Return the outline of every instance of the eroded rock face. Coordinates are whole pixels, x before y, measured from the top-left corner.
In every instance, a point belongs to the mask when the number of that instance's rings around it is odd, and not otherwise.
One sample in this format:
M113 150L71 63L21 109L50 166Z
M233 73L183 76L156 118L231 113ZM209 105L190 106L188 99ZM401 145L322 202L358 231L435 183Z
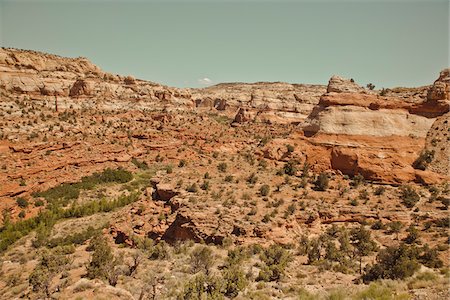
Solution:
M423 152L420 153L425 156L427 151L431 156L432 154L431 162L423 162L426 169L446 176L450 176L450 113L441 116L436 119L430 129L426 137L426 143Z
M428 91L427 98L430 100L448 100L450 99L449 94L450 96L450 70L449 68L442 70L439 77Z
M280 82L259 82L255 83L224 83L200 89L190 89L193 98L199 107L206 107L232 114L239 108L244 108L252 112L256 117L256 121L261 122L289 124L303 122L315 104L317 104L321 95L326 92L326 87L322 85L292 84Z
M361 93L365 91L365 89L361 87L353 81L350 79L346 79L336 75L335 75L330 78L327 88L327 93L334 92L340 93L343 92L357 93Z
M355 153L348 149L342 148L334 148L331 153L331 165L333 169L340 170L343 174L350 175L357 174L358 170L358 157L357 153Z
M96 101L101 101L103 106L110 109L113 107L118 108L130 105L129 101L143 101L140 105L144 108L161 108L165 105L169 104L187 109L192 106L192 99L188 90L172 88L150 82L138 80L131 76L120 76L104 72L85 58L66 58L34 51L28 51L6 48L1 48L0 53L0 86L6 93L18 95L26 95L37 100L46 100L48 96L60 96L61 108L70 106L78 107L82 104L89 106L94 105ZM88 100L82 103L77 102L74 98Z

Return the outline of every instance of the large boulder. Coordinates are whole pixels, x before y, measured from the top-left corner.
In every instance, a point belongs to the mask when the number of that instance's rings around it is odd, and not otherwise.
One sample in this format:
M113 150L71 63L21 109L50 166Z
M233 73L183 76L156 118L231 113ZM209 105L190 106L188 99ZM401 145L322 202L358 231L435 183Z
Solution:
M254 120L255 118L255 113L252 112L248 109L244 108L240 108L235 117L233 123L246 123Z
M82 79L77 79L70 89L69 94L70 97L87 96L89 96L91 93L92 92L90 86L89 88L88 82Z

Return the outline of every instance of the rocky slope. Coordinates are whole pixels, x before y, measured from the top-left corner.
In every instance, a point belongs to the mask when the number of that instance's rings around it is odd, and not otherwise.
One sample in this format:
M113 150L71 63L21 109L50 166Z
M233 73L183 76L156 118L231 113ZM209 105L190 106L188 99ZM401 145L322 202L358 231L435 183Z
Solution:
M197 250L205 247L214 253L199 260L212 262L206 272L233 284L234 277L227 277L230 258L238 258L239 275L249 281L233 294L227 293L226 298L247 299L299 299L303 287L316 296L329 299L339 287L348 299L369 287L357 283L361 278L355 255L357 249L349 235L354 228L366 228L379 249L400 244L417 229L414 244L427 253L428 265L417 271L435 279L426 281L414 277L387 289L388 294L406 294L414 299L448 299L448 249L449 81L449 70L444 70L432 86L379 91L364 89L351 80L333 76L327 86L278 83L237 83L221 84L203 89L178 89L132 78L105 73L84 58L72 59L30 51L2 49L0 55L0 195L1 224L11 223L0 230L1 261L0 299L88 298L131 299L155 298L175 299L187 289L199 273L195 269ZM88 246L96 232L105 237L117 259L109 256L108 261L116 264L104 278L91 279L85 274L94 256ZM275 243L283 246L283 253L290 256L280 280L255 279L267 269L261 249ZM89 186L73 184L96 172L122 167L131 172L125 181L108 181ZM45 273L46 254L68 256L64 268ZM363 268L376 262L376 251L360 259ZM444 260L441 271L438 258Z

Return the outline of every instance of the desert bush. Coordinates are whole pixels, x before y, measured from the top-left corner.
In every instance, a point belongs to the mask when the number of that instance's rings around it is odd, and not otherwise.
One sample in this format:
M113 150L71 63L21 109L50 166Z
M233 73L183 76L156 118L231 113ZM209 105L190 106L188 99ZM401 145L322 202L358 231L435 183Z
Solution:
M260 191L261 196L265 196L269 195L270 191L270 186L266 184L265 184L261 186L259 191Z
M405 239L405 243L410 244L416 243L419 237L419 232L415 226L412 225L407 229L408 233L407 237Z
M258 178L255 173L252 173L247 179L247 183L250 184L254 185L258 180Z
M379 279L403 279L412 276L415 271L419 269L419 264L417 260L418 254L418 249L402 243L398 247L392 246L382 250L378 253L375 264L366 268L366 272L363 276L363 280L367 282Z
M58 250L52 251L45 250L41 252L38 265L34 269L31 273L28 280L34 292L43 293L48 297L53 293L50 291L50 287L52 280L56 275L64 270L67 265L71 262L70 258L66 255L58 253Z
M224 286L222 281L219 277L205 275L204 273L200 273L186 283L184 285L181 292L177 297L177 299L188 300L192 300L215 299L224 299L223 294Z
M104 237L99 235L92 239L90 246L93 250L93 252L89 263L86 268L87 272L86 276L90 279L98 278L103 280L107 280L110 285L115 286L117 283L118 277L120 270L118 267L122 261L121 257L117 257L113 255L112 249L109 245L107 241Z
M402 300L402 299L406 300L410 298L408 294L404 293L401 294L397 293L391 288L382 284L383 283L373 282L366 288L362 291L356 294L354 298L356 300L378 299L381 300Z
M261 281L275 281L279 280L284 273L287 266L291 259L291 256L289 252L280 246L274 244L267 248L261 253L260 258L265 265L262 267L256 280Z
M379 220L375 221L371 226L371 229L376 230L380 230L385 229L385 225L383 224L381 220Z
M228 266L238 265L250 257L250 249L248 249L242 246L238 246L233 249L228 250L227 257L225 261L225 265Z
M197 184L195 183L193 183L193 184L187 187L187 191L189 192L194 193L198 192L198 188L199 189Z
M28 202L25 198L21 197L20 197L16 199L16 202L19 207L24 208L28 207L29 203Z
M210 182L206 180L200 185L200 187L201 189L206 191L207 190L211 189L210 188Z
M283 168L283 169L284 174L291 176L295 175L297 173L298 169L298 162L294 160L289 160L291 161L286 162Z
M320 191L326 191L328 187L329 181L328 175L325 172L321 172L314 183L314 186L315 190Z
M135 158L134 157L131 161L134 165L140 169L145 170L149 169L149 168L148 164L144 161L140 161Z
M400 199L401 197L403 203L406 207L410 208L414 207L416 203L420 200L420 196L419 195L415 190L414 188L408 185L405 185L400 187Z
M244 273L239 266L234 265L234 266L226 268L222 271L222 275L224 287L224 293L227 297L231 298L235 298L239 293L241 291L245 288L248 283Z
M160 241L155 245L148 250L147 252L149 259L155 260L159 260L168 259L171 257L171 250L168 244L164 241Z
M374 191L374 195L378 196L383 195L385 191L385 187L381 186L378 186Z
M227 164L224 162L220 163L219 163L217 167L219 171L223 173L226 172L227 168Z
M413 166L416 169L425 170L429 163L431 163L434 157L435 153L435 151L433 150L425 150L423 151L422 151L418 158L414 161Z
M186 166L187 163L186 160L183 159L179 161L178 167L182 168L182 167Z
M429 248L428 244L425 244L423 248L421 250L421 254L418 258L421 263L426 266L430 268L440 268L444 265L443 264L442 260L440 260L439 255L437 249L433 249Z
M190 261L192 272L195 273L201 271L208 275L209 273L210 268L213 266L214 262L214 256L212 251L209 247L201 245L199 245L193 249L190 255Z
M355 187L361 186L360 185L365 183L365 178L360 174L356 174L352 179L351 185Z

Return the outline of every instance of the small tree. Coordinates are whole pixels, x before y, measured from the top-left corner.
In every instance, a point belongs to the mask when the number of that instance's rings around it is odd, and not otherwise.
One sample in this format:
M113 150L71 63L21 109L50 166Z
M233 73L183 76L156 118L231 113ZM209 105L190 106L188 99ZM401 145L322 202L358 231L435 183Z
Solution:
M356 228L351 231L350 239L355 251L355 253L359 258L359 265L360 273L362 273L362 258L368 255L377 249L376 243L371 239L371 235L370 231L365 229L365 228L362 224L360 227Z
M274 281L279 280L284 273L285 269L290 261L291 260L291 256L288 251L282 248L281 246L274 244L264 250L260 257L265 264L262 268L258 275L257 280L268 281Z
M87 277L91 279L97 278L107 280L111 286L116 286L119 274L119 271L117 267L121 262L121 258L113 256L112 250L105 238L101 236L98 236L92 239L89 247L94 250L89 264L87 267Z
M375 86L374 84L370 83L369 83L365 86L370 90L374 90Z
M64 254L59 253L57 248L51 252L45 249L41 254L39 263L32 272L29 277L29 282L32 287L33 291L37 292L41 292L45 294L48 299L52 293L50 287L51 283L53 279L58 273L62 272L65 268L71 261L69 257Z
M362 279L366 282L382 278L385 279L403 279L407 277L412 276L419 267L417 260L418 252L416 248L408 246L402 243L397 247L389 247L383 250L378 254L376 259L377 263L375 265L368 267L366 272Z

